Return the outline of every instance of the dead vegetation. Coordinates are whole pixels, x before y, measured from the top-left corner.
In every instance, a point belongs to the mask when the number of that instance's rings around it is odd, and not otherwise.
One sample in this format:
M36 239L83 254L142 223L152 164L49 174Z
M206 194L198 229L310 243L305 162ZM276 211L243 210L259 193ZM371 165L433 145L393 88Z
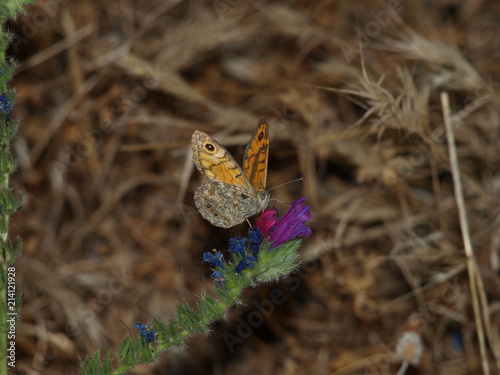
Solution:
M201 253L224 246L231 235L248 230L246 225L227 230L212 227L193 209L193 190L201 182L189 155L191 133L202 129L230 148L237 160L259 118L266 117L271 126L269 188L302 176L306 180L273 190L272 197L287 203L304 194L313 211L313 235L303 246L304 267L292 279L246 292L245 306L232 310L225 321L215 323L211 336L192 339L186 348L169 351L154 367L143 366L135 373L216 374L396 374L406 360L409 374L483 374L500 372L500 144L499 94L500 4L495 1L398 2L346 1L198 1L100 2L90 0L33 7L11 27L20 36L10 50L21 62L14 84L20 95L15 110L24 120L14 147L20 164L15 187L25 192L23 210L15 216L11 231L24 239L24 253L17 265L17 289L25 293L17 341L17 371L21 374L74 374L80 360L100 348L116 352L124 335L138 335L132 324L173 315L180 297L193 302L201 291L211 288L209 265L202 264ZM461 231L440 94L448 92L469 232ZM229 347L224 340L226 333L236 335L276 287L287 296L243 341ZM466 257L464 237L469 234L474 256ZM478 326L483 328L486 354L480 351ZM474 313L474 299L479 305L480 321Z

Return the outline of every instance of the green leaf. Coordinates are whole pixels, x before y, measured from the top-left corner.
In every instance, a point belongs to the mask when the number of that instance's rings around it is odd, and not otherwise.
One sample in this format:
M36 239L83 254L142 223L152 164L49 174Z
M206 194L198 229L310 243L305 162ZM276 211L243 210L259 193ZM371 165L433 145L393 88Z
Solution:
M9 0L7 1L2 1L0 4L0 19L2 23L7 19L11 18L12 19L16 18L18 13L25 13L25 9L24 9L27 4L33 3L33 1L27 0Z
M134 344L133 340L129 337L128 337L123 340L122 345L119 351L119 356L120 360L122 363L127 365L132 363L135 361Z

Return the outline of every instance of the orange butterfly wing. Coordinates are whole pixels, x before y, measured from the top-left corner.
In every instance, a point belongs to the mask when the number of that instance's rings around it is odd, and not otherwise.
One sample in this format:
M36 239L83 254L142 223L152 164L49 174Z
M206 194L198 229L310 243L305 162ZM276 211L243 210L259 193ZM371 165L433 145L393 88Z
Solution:
M253 189L240 167L228 151L214 139L204 132L196 130L193 134L192 139L192 147L194 155L194 162L198 170L205 176L212 181L223 182L231 185L240 186L251 192Z
M243 170L247 179L253 186L256 192L265 192L267 176L267 172L269 148L269 140L268 125L263 117L259 122L255 131L249 143L246 148L243 160Z

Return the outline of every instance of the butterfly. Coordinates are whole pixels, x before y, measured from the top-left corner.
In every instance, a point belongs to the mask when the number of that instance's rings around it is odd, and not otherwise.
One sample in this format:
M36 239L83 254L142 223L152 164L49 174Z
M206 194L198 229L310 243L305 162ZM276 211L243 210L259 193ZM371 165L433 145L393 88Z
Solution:
M245 150L243 161L243 168L239 166L235 160L225 148L206 133L196 130L192 136L192 146L194 162L197 168L210 181L203 184L195 191L194 198L195 205L202 216L215 226L227 228L234 226L242 222L248 217L252 216L264 210L268 205L270 198L269 194L265 191L267 172L269 145L268 125L265 120L261 118Z

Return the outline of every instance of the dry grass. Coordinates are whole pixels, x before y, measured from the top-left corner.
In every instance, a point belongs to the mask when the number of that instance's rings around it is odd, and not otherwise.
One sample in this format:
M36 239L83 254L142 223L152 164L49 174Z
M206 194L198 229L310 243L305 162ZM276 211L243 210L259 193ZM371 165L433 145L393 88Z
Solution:
M79 361L99 348L114 351L136 321L171 316L180 297L194 302L198 293L211 287L209 266L201 263L202 252L224 247L230 235L247 230L246 225L228 230L212 227L193 209L193 190L201 182L189 155L191 133L196 129L208 132L224 144L241 160L241 150L260 117L266 117L271 125L269 188L301 176L306 180L273 190L273 197L286 203L304 194L311 205L313 236L303 244L304 268L291 280L245 292L246 307L233 308L226 320L214 325L212 335L191 340L186 348L169 351L156 366L137 369L135 373L278 374L396 374L408 354L408 374L472 374L500 372L500 137L498 52L500 5L495 1L436 2L420 8L420 2L402 2L390 16L384 2L300 1L239 1L203 2L165 1L105 3L88 0L58 6L55 12L33 5L28 16L9 26L21 36L13 49L22 64L14 83L20 95L16 108L24 123L14 146L20 163L15 186L25 192L24 209L14 217L12 231L24 239L24 253L17 265L18 287L25 295L17 342L17 372L25 374L74 374ZM442 91L449 92L453 129L472 252L465 254L440 97ZM253 302L267 300L275 287L285 292L286 300L231 354L222 337L227 332L236 335L241 321L247 321L257 309ZM416 361L413 345L403 349L400 339L410 330L422 338L423 356ZM478 326L483 326L485 353L481 353L478 338ZM48 23L27 28L45 15ZM477 298L476 321L473 306L474 294Z

